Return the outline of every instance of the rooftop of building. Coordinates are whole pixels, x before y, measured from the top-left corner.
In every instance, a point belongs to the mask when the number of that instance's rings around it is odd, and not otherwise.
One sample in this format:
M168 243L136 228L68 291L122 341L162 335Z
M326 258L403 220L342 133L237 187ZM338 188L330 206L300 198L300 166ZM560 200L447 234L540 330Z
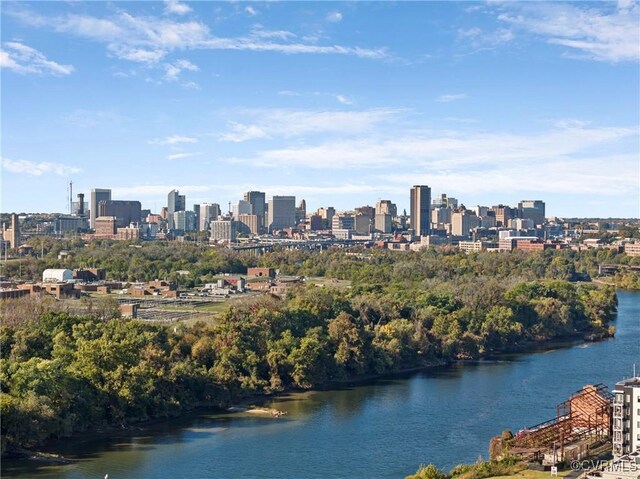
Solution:
M628 378L623 380L616 383L616 387L640 387L640 376L633 376L635 377Z

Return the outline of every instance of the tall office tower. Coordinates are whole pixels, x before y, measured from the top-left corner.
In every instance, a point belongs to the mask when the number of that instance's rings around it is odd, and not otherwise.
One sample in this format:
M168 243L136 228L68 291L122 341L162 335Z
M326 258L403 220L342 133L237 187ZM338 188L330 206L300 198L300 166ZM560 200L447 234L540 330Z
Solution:
M351 214L345 213L341 213L333 216L332 221L332 225L331 229L334 230L338 229L343 230L355 230L355 216Z
M231 205L231 212L234 219L237 220L240 214L244 215L248 215L253 214L251 202L244 200L240 200L236 203Z
M355 213L369 217L372 221L374 219L376 210L374 207L370 206L366 205L368 206L363 206L355 208Z
M545 218L545 202L540 200L523 200L518 203L518 212L520 218L529 219L533 220L535 225L540 225L544 224Z
M385 213L376 213L375 218L375 230L382 233L392 233L392 215Z
M457 211L453 212L451 215L451 231L452 235L457 236L468 237L472 229L480 226L480 218L471 211L467 210L462 207Z
M111 200L111 189L92 189L90 195L90 227L95 230L95 219L99 216L98 211L98 205L100 201L106 201Z
M211 204L207 203L200 204L200 214L198 230L200 231L204 231L209 229L210 222L217 219L220 216L221 212L219 204L215 203Z
M259 234L258 225L258 219L257 215L249 214L240 214L237 219L237 232L245 234Z
M304 222L306 218L306 200L302 199L298 207L296 207L296 224L303 223L305 223Z
M371 231L371 227L373 222L371 217L367 214L360 213L356 213L354 217L354 224L353 228L355 232L366 234L369 234Z
M501 227L507 227L510 219L516 215L512 215L512 210L509 206L501 205L492 206L491 210L494 211L496 220L496 226Z
M187 232L196 231L196 215L194 211L181 210L174 213L173 218L174 229L180 231Z
M623 455L636 451L640 451L640 376L636 376L616 383L613 393L614 394L613 411L613 438L612 442L614 459L616 459Z
M317 214L321 216L323 220L323 225L324 229L332 229L332 223L333 217L335 214L335 207L322 207L317 210Z
M324 226L324 223L322 218L318 213L311 215L309 221L309 230L313 231L322 230Z
M237 222L228 217L221 217L218 219L210 221L210 241L221 241L234 242L237 238Z
M258 216L259 226L259 230L263 229L266 223L266 199L264 192L256 191L249 191L244 194L244 200L249 202L252 207L252 214Z
M430 223L431 215L430 211L431 203L431 189L427 186L420 186L414 185L410 192L410 222L415 234L421 236L428 236L430 233Z
M76 214L79 216L84 216L84 194L82 193L78 193L77 196L78 201L77 202Z
M385 214L389 215L393 217L397 216L397 206L389 200L379 200L376 204L375 210L375 214Z
M267 225L269 233L279 229L289 228L295 226L296 216L295 196L274 196L269 200L268 207L268 218Z
M182 211L186 210L186 199L185 195L180 195L178 190L171 190L168 195L168 209L167 213L168 227L170 229L174 229L174 221L173 214L178 211Z
M193 232L194 231L198 231L199 229L200 221L201 209L201 205L199 204L194 204L193 206L193 210L195 214L195 224Z
M138 201L105 200L104 200L98 203L98 216L102 217L103 216L116 217L116 227L127 227L132 223L139 223L141 220L141 203Z
M435 197L432 201L432 207L440 206L447 207L455 210L458 206L458 201L456 198L450 197L443 193Z

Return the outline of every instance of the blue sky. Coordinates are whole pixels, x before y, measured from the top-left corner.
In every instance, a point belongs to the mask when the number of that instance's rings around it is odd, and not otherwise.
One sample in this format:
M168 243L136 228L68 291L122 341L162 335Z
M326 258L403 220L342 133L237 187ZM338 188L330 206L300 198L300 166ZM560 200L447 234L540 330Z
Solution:
M114 199L137 199L154 211L165 205L168 191L178 187L188 203L237 201L249 189L265 190L267 195L292 194L307 201L308 209L331 205L343 210L389 198L408 210L409 186L423 183L468 205L516 204L521 199L545 199L548 215L639 217L640 2L355 2L2 2L1 96L2 211L65 212L67 181L74 180L74 192L88 192L92 188L112 188Z

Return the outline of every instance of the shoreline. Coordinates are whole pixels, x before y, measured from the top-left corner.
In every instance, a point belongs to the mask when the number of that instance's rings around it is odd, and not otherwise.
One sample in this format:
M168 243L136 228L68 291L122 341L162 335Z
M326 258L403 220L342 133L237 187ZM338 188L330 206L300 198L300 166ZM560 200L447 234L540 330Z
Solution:
M2 457L13 461L57 465L71 464L78 461L52 451L59 449L56 445L63 444L71 445L143 432L153 426L181 419L186 419L191 415L197 415L207 410L216 415L247 413L277 419L286 416L286 412L264 407L265 403L280 398L284 398L287 394L342 389L351 385L356 387L363 384L387 379L397 379L409 374L435 370L439 368L496 360L516 354L528 354L557 348L570 347L576 344L587 344L584 333L577 333L547 341L527 341L503 350L484 353L477 358L467 359L437 360L423 365L404 368L395 371L378 374L365 374L343 379L336 379L312 388L287 388L276 393L264 393L249 395L223 407L211 404L202 404L170 416L151 418L124 426L106 426L91 432L76 432L69 436L46 440L41 449L35 450L22 449L17 451L6 451Z

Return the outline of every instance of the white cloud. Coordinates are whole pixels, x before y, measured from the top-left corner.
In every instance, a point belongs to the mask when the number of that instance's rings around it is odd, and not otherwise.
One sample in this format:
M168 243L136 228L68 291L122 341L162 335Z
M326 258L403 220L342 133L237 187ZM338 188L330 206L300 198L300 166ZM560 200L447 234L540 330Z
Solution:
M246 6L244 10L248 15L253 16L257 15L258 13L256 9L250 6Z
M288 31L282 30L265 30L262 26L258 25L251 30L250 36L253 38L266 39L273 39L286 40L297 37L294 33Z
M440 102L450 102L467 98L467 94L445 94L438 96L435 100L435 101Z
M187 5L176 0L165 0L165 12L179 15L183 15L188 13L193 10Z
M72 65L63 65L51 60L48 60L44 54L33 48L19 42L4 42L2 51L0 49L0 68L6 68L21 73L50 74L55 76L68 75L72 73L75 69Z
M26 174L36 176L40 176L51 173L61 176L67 176L71 174L75 174L81 172L80 168L70 166L59 163L51 162L34 162L26 160L14 160L3 157L2 160L2 165L3 169L12 173L21 174Z
M189 61L185 59L181 59L171 63L167 63L164 65L165 71L164 79L168 81L174 81L178 80L180 74L184 71L193 71L191 72L199 71L199 67Z
M332 23L338 23L342 21L343 17L342 13L338 11L327 13L326 20Z
M200 153L174 153L176 154L171 154L166 157L166 159L171 161L181 159L189 158L197 155Z
M72 15L48 17L24 9L20 11L11 11L9 14L34 27L48 27L59 32L72 34L106 44L109 53L124 60L135 61L156 62L166 54L176 50L240 50L262 52L274 52L288 54L323 54L346 55L372 59L385 59L390 56L385 48L369 48L331 44L325 45L295 41L292 33L282 31L270 32L258 29L244 36L230 37L219 37L212 34L206 24L196 20L180 21L150 16L135 16L123 11L106 19L97 18L87 15Z
M267 138L268 134L260 127L255 125L246 125L232 121L227 123L230 131L220 135L220 141L225 141L237 143L255 139Z
M102 124L108 123L112 124L117 122L121 122L127 119L115 111L111 110L94 110L78 109L62 117L63 120L76 126L86 128L90 128Z
M347 105L352 105L353 103L348 97L344 95L338 94L339 95L335 95L336 100L342 104Z
M628 0L615 4L611 2L604 2L597 4L571 4L547 2L533 5L521 3L505 4L506 11L498 15L499 19L510 25L545 38L548 43L565 46L584 58L607 62L638 61L640 57L640 42L638 18L640 17L640 3L636 0Z
M389 130L386 135L379 129L369 136L338 140L324 141L314 145L299 145L258 151L252 156L245 158L231 158L232 162L279 168L289 167L330 170L372 168L412 171L428 171L428 175L467 175L470 181L480 181L491 171L505 171L531 182L527 170L537 171L537 178L544 183L546 174L553 178L556 173L567 171L586 175L587 169L580 165L591 165L594 177L588 184L593 187L599 171L603 177L612 177L610 165L615 161L624 161L616 164L616 171L636 171L637 165L633 155L618 151L623 143L638 138L638 128L598 127L585 128L570 126L535 134L487 133L472 133L449 131L413 131L399 134L397 129ZM615 172L614 176L626 177L622 184L627 186L635 180L632 174Z
M249 118L254 122L250 124L240 121L231 121L227 124L231 130L219 136L222 141L228 141L241 142L249 139L278 137L289 138L305 135L309 136L318 134L329 133L344 135L360 134L371 130L379 124L389 121L398 115L402 110L390 109L375 109L359 111L335 111L280 109L252 110L239 110L235 112L229 112L225 114Z
M198 139L193 137L178 135L173 135L163 138L159 138L152 140L147 141L149 144L160 145L173 145L186 143L190 144L197 143Z
M214 187L210 185L196 185L188 184L184 185L170 184L165 185L148 185L126 186L117 186L111 188L113 197L127 197L134 198L138 197L145 198L153 197L166 199L167 195L170 191L175 189L180 191L181 194L191 194L211 191Z
M280 90L282 91L278 91L278 95L283 96L300 96L302 95L298 92L290 90Z
M462 29L458 30L458 38L469 42L475 49L492 49L500 45L508 44L514 40L515 36L512 29L500 28L490 31L484 31L479 28L476 27L468 29Z

